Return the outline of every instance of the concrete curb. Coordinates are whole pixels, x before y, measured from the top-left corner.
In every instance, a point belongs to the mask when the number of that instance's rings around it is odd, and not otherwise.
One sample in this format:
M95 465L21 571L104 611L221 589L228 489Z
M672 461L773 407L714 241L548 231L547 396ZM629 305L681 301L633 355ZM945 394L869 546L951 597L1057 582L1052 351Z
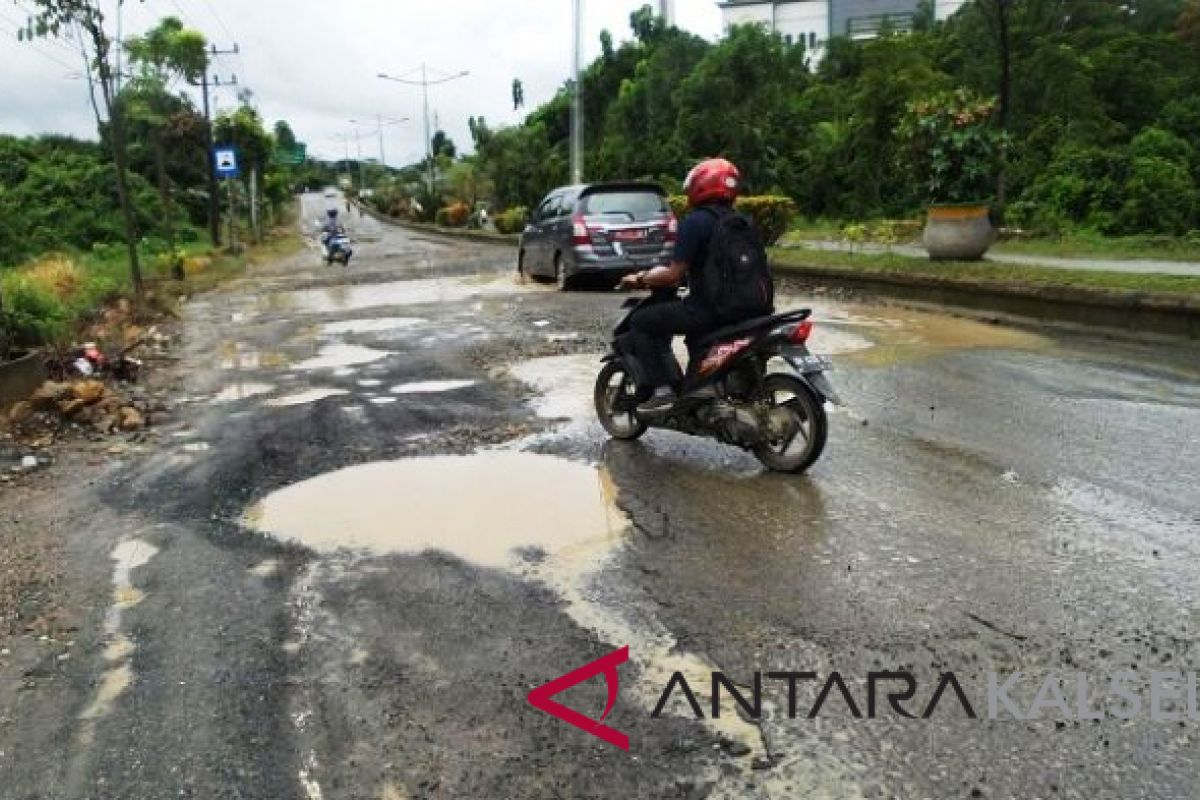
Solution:
M510 235L465 229L446 228L438 225L400 220L378 212L358 202L353 202L354 206L361 212L382 223L419 232L459 239L464 239L493 244L499 244L516 246L519 241L519 235L514 234Z
M1140 334L1146 333L1200 339L1200 296L1108 291L1077 287L1014 285L887 273L867 273L839 268L802 266L774 261L773 267L779 276L867 291L904 300L926 302L972 310L993 312L1045 322L1101 327Z

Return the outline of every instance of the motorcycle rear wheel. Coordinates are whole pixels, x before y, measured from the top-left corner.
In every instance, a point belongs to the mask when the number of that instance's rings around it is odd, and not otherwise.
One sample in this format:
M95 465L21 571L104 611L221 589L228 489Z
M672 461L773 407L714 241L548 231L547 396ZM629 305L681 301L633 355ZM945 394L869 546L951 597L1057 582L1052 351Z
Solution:
M778 373L765 376L763 395L772 411L790 414L791 433L780 442L764 442L754 447L754 455L772 472L801 473L819 459L826 443L828 424L824 406L806 382L793 375Z
M605 364L597 377L594 393L594 401L598 420L607 433L615 439L626 440L634 440L643 435L647 429L647 425L639 418L636 411L637 395L636 388L624 365L617 361L610 361Z

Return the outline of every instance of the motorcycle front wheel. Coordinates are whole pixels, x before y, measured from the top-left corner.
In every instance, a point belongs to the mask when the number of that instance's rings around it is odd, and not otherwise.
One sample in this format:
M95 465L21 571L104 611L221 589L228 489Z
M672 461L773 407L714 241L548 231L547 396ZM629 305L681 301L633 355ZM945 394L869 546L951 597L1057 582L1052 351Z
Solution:
M777 373L766 376L763 385L763 395L772 423L768 439L754 447L754 454L768 469L779 472L798 473L807 469L820 457L826 442L828 424L824 406L806 382L793 375Z
M616 439L627 440L637 439L646 432L647 426L638 416L636 411L637 399L636 386L623 365L618 361L609 361L603 367L597 378L594 392L594 400L597 416L602 426L609 435Z

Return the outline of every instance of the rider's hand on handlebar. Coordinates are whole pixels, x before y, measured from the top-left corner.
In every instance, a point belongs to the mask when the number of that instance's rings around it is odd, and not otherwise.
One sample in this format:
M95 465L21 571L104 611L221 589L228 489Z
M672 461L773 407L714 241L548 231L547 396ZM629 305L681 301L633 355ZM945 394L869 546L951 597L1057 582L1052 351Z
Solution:
M641 273L634 273L623 276L617 288L622 291L633 291L644 287L641 282Z

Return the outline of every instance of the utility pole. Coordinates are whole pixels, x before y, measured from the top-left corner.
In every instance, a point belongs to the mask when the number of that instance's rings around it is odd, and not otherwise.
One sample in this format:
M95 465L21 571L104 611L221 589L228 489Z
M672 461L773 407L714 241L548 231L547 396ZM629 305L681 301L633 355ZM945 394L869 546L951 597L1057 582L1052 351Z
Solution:
M381 79L387 80L414 86L421 86L423 91L423 108L428 189L432 195L435 181L434 158L432 151L429 110L429 87L446 83L470 75L469 71L465 71L433 80L429 80L427 65L423 62L420 69L422 79L419 81L393 76L383 73L376 75Z
M212 120L210 109L208 64L206 66L199 83L203 99L203 109L205 120L206 159L208 184L208 210L210 237L214 247L220 246L220 217L218 183L214 160L214 143ZM208 53L210 63L213 58L224 55L239 54L239 46L235 43L231 49L221 50L214 45L210 46ZM237 79L234 75L229 84L237 86ZM222 84L218 75L213 78L216 85Z
M674 26L674 0L659 0L659 15L664 21L668 28Z
M574 76L573 83L570 158L571 181L575 184L583 183L584 139L584 112L582 78L583 4L583 0L573 0L573 66Z

